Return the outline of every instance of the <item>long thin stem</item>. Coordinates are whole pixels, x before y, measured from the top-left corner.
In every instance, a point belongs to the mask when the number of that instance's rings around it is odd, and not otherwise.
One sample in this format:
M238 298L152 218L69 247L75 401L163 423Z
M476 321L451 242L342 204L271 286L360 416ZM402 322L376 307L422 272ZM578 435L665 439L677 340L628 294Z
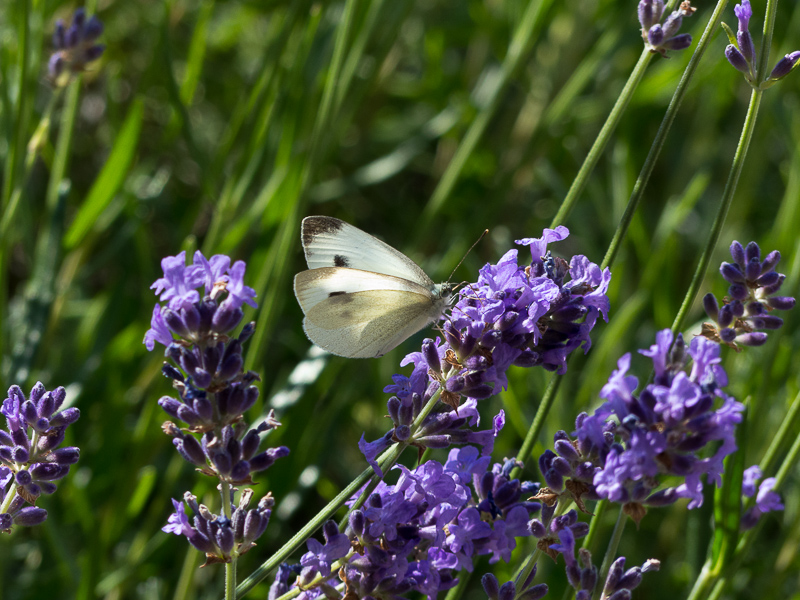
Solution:
M619 122L644 75L647 67L654 54L645 48L642 53L592 146L561 205L550 226L552 228L565 223L579 196L587 184L588 180Z
M621 506L616 523L603 560L599 574L599 578L593 594L593 600L599 600L602 596L604 591L604 584L611 566L615 559L616 553L624 531L628 519Z
M753 88L747 114L731 168L715 218L703 252L700 258L694 275L671 329L674 335L681 330L685 319L699 289L716 246L730 206L732 202L745 160L754 129L763 91Z
M631 193L628 203L602 263L601 268L605 268L613 263L644 193L646 187L664 144L690 83L714 33L719 26L723 12L729 0L719 0L690 60L675 91Z
M533 448L544 424L544 422L555 399L556 394L560 384L561 377L557 375L553 375L543 396L537 409L534 419L518 452L518 458L524 462L532 455ZM511 475L513 477L517 477L519 470L515 468Z

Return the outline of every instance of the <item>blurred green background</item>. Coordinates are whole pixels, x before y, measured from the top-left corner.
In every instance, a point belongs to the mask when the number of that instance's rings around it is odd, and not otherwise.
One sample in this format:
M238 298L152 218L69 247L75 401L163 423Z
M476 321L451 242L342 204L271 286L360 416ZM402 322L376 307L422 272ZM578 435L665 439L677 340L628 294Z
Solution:
M247 349L248 367L261 373L261 402L248 417L257 422L275 399L283 426L266 441L293 451L262 476L255 493L273 492L278 503L266 535L240 563L240 578L264 561L366 465L355 444L363 432L373 440L386 430L384 386L427 331L379 360L307 359L309 347L291 287L294 273L305 268L299 241L299 220L309 214L334 215L378 236L415 258L434 279L443 281L485 227L491 231L456 272L455 280L474 280L481 264L499 259L519 237L538 237L551 220L642 49L635 0L545 0L153 1L103 0L88 9L105 23L106 54L57 100L48 130L38 137L29 178L20 184L25 149L55 93L46 76L54 21L69 18L77 4L39 0L0 2L0 151L5 186L11 169L22 194L14 214L4 205L2 251L3 386L63 385L82 417L69 431L68 443L81 447L81 459L55 495L40 499L50 516L44 525L0 537L0 598L218 598L223 584L220 567L197 570L201 557L181 539L161 532L175 499L188 488L216 507L212 486L179 458L159 426L167 418L155 402L172 390L159 371L163 357L141 344L156 299L148 286L161 275L160 258L196 248L248 261L247 282L258 292L259 309L245 312L259 327ZM577 413L597 406L599 391L621 354L653 344L654 331L671 325L694 270L724 186L745 114L750 88L724 58L725 36L719 30L694 78L613 270L611 323L596 326L592 353L573 359L532 459L526 456L525 478L537 479L536 459L559 429L571 430ZM800 76L794 74L766 93L744 172L703 292L726 293L717 269L732 239L782 251L786 295L797 295L800 192ZM654 60L568 222L571 237L552 249L566 257L581 253L600 263L691 50ZM733 395L751 404L745 463L757 463L798 390L797 317L788 314L785 327L762 348L724 355ZM648 575L633 597L653 599L684 597L704 559L710 531L711 502L690 514L683 504L649 513L638 530L630 525L620 548L630 567L652 557L662 560L662 572ZM787 511L769 516L727 597L798 598L800 582L797 470L783 491ZM542 371L512 370L509 390L481 404L487 418L504 408L509 421L496 446L495 460L516 454L550 376ZM800 4L782 2L771 54L778 57L800 46ZM565 593L563 566L543 560L538 574L556 599ZM68 157L60 204L45 201L58 157ZM714 5L703 1L684 27L698 40ZM599 565L615 517L607 514L594 553ZM765 1L754 0L752 28L758 48ZM483 598L478 577L491 567L481 560L466 597ZM67 115L75 117L71 144L59 152ZM699 332L701 310L694 307L688 335ZM641 381L650 375L646 361L633 358ZM491 568L506 579L514 565ZM732 2L723 19L735 28ZM266 598L266 583L248 597Z

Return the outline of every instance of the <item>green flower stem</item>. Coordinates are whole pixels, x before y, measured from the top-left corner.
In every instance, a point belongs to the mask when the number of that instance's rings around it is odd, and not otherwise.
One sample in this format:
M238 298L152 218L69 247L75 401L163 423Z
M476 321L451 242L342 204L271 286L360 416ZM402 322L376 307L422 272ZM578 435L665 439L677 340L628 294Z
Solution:
M642 53L592 146L561 205L550 225L551 229L565 223L579 196L587 184L588 180L619 122L644 75L647 66L654 55L646 48Z
M18 485L15 480L11 486L6 493L5 497L3 501L0 505L0 514L7 513L10 507L12 502L15 498Z
M518 587L526 580L536 565L538 560L542 553L542 551L537 546L528 557L523 566L519 569L514 578L517 586ZM557 506L554 514L552 518L554 519L559 516L563 515L572 504L571 502L560 502ZM518 588L516 596L517 598L521 595Z
M560 385L561 377L553 375L541 400L533 421L520 448L518 455L519 460L526 462L530 456L532 459L532 452L550 409L554 401L558 389ZM515 466L510 475L512 479L518 477L520 469Z
M236 571L238 554L232 553L230 562L225 563L225 600L235 600L236 596ZM229 521L232 517L231 498L231 487L228 482L221 480L220 485L220 493L222 500L222 512Z
M671 328L674 335L682 329L683 323L700 287L717 243L735 192L743 167L755 125L763 91L753 88L746 117L733 162L711 231L691 282L681 306Z
M30 10L30 0L23 0L18 31L19 38L18 71L18 100L15 112L11 110L10 104L6 104L3 111L10 113L13 119L13 126L12 137L9 143L3 173L4 180L2 192L0 199L0 210L4 215L8 211L10 199L15 186L15 178L18 168L19 159L23 151L22 144L25 137L24 133L27 112L28 96L26 92L27 88L28 70ZM6 314L7 298L7 276L8 260L6 256L7 236L3 235L0 239L0 307L4 316ZM8 328L6 323L0 330L0 357L5 356L7 344Z
M771 48L774 29L777 13L778 0L767 0L761 45L758 61L757 72L757 83L760 84L765 81L769 75L768 69L770 60L769 56Z
M718 598L726 591L732 576L736 572L747 552L752 546L753 538L760 532L762 525L762 520L755 527L742 533L730 561L723 572L719 572L713 569L710 560L706 563L691 592L689 600L709 599ZM790 438L794 438L792 445L775 476L776 480L775 489L780 489L785 482L788 475L796 468L797 462L800 457L800 437L795 435L797 418L800 413L800 393L793 401L791 406L767 452L759 465L763 472L768 472L779 448ZM750 507L755 501L751 497L746 504L745 509ZM713 586L712 592L707 591Z
M80 76L76 76L67 86L58 135L53 163L46 192L46 209L52 213L58 203L61 183L65 176L68 166L73 132L78 108L81 80Z
M611 566L615 559L616 553L624 531L628 518L620 506L618 517L601 566L596 587L592 596L593 600L599 600L603 597L605 581Z
M582 546L583 548L591 551L591 547L598 532L600 522L603 515L609 506L609 500L604 499L595 504L594 513L590 521L590 528L586 537L584 538Z
M627 206L601 265L602 270L613 263L625 235L641 200L654 167L670 129L691 81L713 35L719 26L723 12L729 0L719 0L677 86L664 117L634 186Z
M4 171L4 182L2 194L2 208L5 212L15 185L16 175L19 168L19 162L23 153L23 141L26 137L24 133L28 100L27 88L29 44L30 32L29 28L30 20L30 0L25 0L21 3L22 7L18 31L19 38L18 43L19 47L18 60L18 99L14 121L14 128L12 138L13 142L9 142Z
M526 9L514 33L507 53L500 67L497 83L488 99L471 124L422 213L417 235L421 238L425 236L431 225L450 197L467 161L474 151L499 107L502 96L517 69L532 48L540 22L552 4L554 0L530 0Z

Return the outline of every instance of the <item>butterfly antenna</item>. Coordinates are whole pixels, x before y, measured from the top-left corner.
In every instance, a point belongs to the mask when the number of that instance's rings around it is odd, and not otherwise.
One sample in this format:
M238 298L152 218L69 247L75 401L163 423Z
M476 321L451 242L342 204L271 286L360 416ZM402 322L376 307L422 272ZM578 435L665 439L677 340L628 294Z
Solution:
M481 235L472 245L459 262L454 269L447 281L449 282L452 278L456 271L460 266L475 246L489 233L489 229L485 229Z

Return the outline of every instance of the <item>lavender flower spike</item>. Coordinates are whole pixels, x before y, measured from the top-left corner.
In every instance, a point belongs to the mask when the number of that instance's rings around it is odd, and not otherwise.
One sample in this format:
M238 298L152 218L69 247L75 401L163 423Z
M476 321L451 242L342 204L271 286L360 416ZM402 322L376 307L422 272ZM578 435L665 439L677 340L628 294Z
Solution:
M646 513L645 507L668 504L681 497L690 499L689 509L700 506L703 501L703 476L719 485L723 459L736 449L735 428L741 420L742 405L721 391L727 383L727 376L720 365L719 346L701 337L694 338L687 350L680 335L674 342L670 330L664 330L657 335L656 344L640 352L653 360L655 375L653 382L636 395L638 379L628 374L631 365L630 355L624 355L600 395L607 401L592 415L581 414L576 421L575 441L564 430L556 433L554 451L548 450L540 457L540 468L547 484L535 498L553 506L562 496L573 501L583 510L583 500L603 498L622 504L625 513L638 522ZM676 487L659 489L659 476L683 479ZM691 372L685 370L687 357L693 358Z
M745 512L742 516L740 526L741 530L750 529L756 525L762 515L768 512L784 510L784 506L779 495L773 491L777 480L773 477L764 479L757 489L756 485L763 475L760 468L754 465L744 471L742 491L743 496L748 497L756 496L756 504Z
M690 34L678 34L683 18L691 16L695 11L688 0L683 1L678 10L671 13L662 24L661 20L665 6L663 0L640 0L638 7L638 16L642 31L642 35L647 49L654 53L659 53L666 58L668 50L682 50L690 46L692 39Z
M784 321L772 313L776 310L791 310L795 304L795 298L774 295L779 291L785 279L785 275L776 272L775 268L782 257L778 251L771 252L761 261L761 248L754 242L750 242L745 249L737 240L729 247L734 263L723 262L719 271L729 284L728 293L730 298L721 305L711 293L707 294L703 300L705 311L714 323L703 323L701 335L709 340L727 345L738 351L740 346L759 346L767 341L767 333L759 330L772 330L780 328Z
M12 525L31 526L41 524L47 517L47 512L43 509L33 506L41 494L53 494L56 490L55 482L69 474L70 466L79 460L79 451L77 447L57 448L64 440L66 428L79 419L80 411L76 408L60 409L66 397L63 386L48 392L39 381L32 389L27 400L19 386L12 385L0 411L6 420L7 430L0 429L0 532L10 532Z
M253 493L252 489L244 489L238 506L231 506L232 514L230 520L222 514L213 514L205 505L197 504L197 497L186 491L183 502L172 500L175 511L169 518L168 524L163 527L162 531L186 537L190 544L200 551L206 554L206 565L231 561L233 550L240 556L255 546L254 541L263 534L269 521L274 503L273 497L269 494L260 500L256 508L248 509ZM192 509L194 516L191 522L185 512L184 503Z
M54 52L48 62L48 71L51 79L59 85L65 85L71 76L85 70L87 64L99 59L106 46L96 43L97 38L103 33L103 26L100 20L95 16L87 19L83 8L78 8L74 13L71 25L67 28L65 23L60 18L56 23L53 35Z

